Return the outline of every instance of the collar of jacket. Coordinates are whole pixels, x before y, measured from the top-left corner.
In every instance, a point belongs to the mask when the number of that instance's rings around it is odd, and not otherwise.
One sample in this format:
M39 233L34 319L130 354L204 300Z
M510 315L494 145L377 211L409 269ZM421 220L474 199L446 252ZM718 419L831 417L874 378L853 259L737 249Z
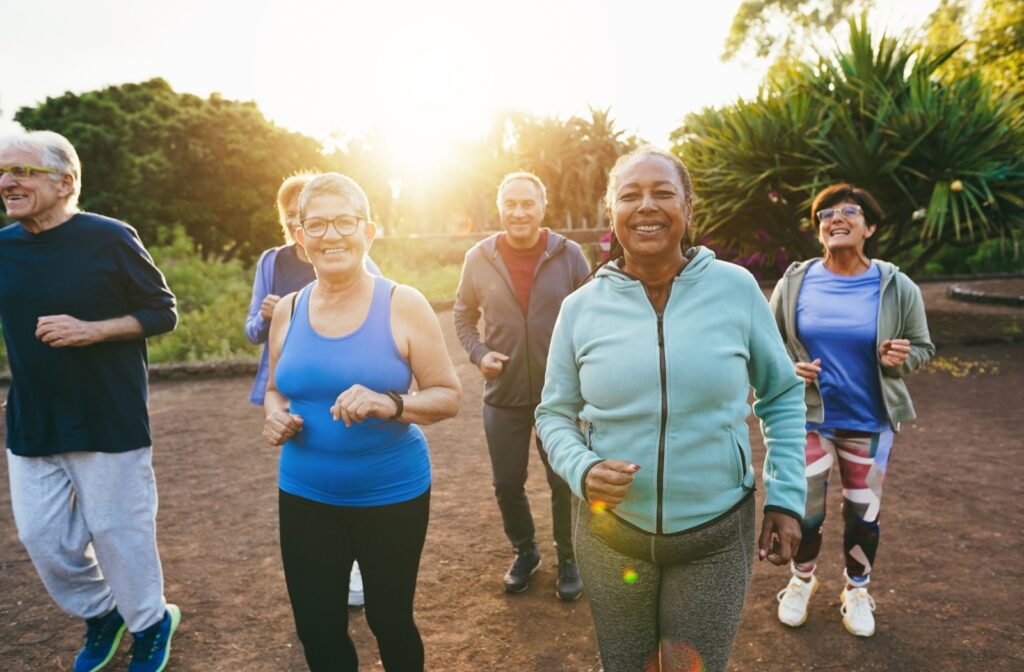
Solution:
M550 257L565 248L567 241L565 237L552 230L543 227L547 232L547 242L543 257ZM499 254L497 247L497 238L504 232L497 232L480 242L480 246L492 259L496 259Z
M703 246L690 247L686 255L690 260L673 279L673 284L679 283L686 284L697 282L709 271L716 257L713 251ZM617 262L613 260L602 266L595 274L595 278L609 280L617 287L624 288L640 281L637 277L619 268Z

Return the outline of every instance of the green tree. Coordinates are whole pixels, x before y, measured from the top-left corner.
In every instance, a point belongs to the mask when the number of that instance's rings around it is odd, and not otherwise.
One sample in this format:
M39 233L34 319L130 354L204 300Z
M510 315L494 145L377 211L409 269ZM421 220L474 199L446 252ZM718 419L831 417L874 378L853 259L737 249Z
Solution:
M935 72L956 50L934 52L888 36L874 42L863 18L850 24L849 45L814 64L802 65L765 84L755 99L690 115L673 135L674 149L690 166L701 202L694 219L699 232L717 243L743 252L784 250L793 257L805 258L818 252L808 206L815 193L828 184L845 180L870 190L888 212L874 240L883 258L900 258L917 249L907 268L915 273L945 246L988 238L1018 239L1024 223L1024 120L1018 100L995 93L976 71L944 81Z
M868 10L873 4L873 0L743 0L735 14L725 43L722 59L727 60L733 59L746 50L751 50L756 58L787 62L813 52L815 47L821 49L831 43L831 31L842 22Z
M525 115L517 115L511 119L513 154L517 169L533 171L545 182L548 192L547 222L551 227L580 228L593 227L600 219L601 201L606 187L608 173L618 156L636 147L639 139L615 128L615 123L608 109L602 110L590 108L590 118L572 117L565 122L553 117L538 118Z
M1012 91L1016 96L1024 92L1024 0L986 0L978 19L977 52L977 59L988 79L999 86Z
M216 93L206 99L174 92L164 79L155 79L77 94L69 93L48 99L36 107L19 109L14 119L27 129L49 129L63 134L75 145L84 166L81 207L130 222L149 241L166 239L175 225L180 224L204 254L248 259L281 240L273 198L282 178L299 168L331 168L339 162L323 155L320 143L308 137L279 128L266 120L253 102L228 101Z

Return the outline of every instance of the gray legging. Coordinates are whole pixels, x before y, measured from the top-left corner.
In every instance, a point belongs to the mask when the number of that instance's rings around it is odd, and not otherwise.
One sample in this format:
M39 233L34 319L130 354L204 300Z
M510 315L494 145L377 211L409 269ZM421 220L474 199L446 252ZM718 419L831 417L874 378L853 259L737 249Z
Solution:
M575 498L573 510L573 542L589 600L605 672L642 672L648 668L669 671L699 669L711 672L725 671L752 572L754 545L754 497L749 496L728 513L707 525L675 535L652 535L628 525L610 513L592 513L586 503ZM661 655L661 667L645 667Z

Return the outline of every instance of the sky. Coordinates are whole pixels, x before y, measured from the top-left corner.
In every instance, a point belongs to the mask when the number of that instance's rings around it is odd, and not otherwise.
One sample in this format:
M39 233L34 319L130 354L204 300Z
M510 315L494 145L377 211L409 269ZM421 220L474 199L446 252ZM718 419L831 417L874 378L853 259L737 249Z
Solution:
M7 66L0 78L0 134L19 130L12 117L19 107L36 105L47 97L162 77L177 91L257 102L264 115L281 126L330 142L330 138L377 135L426 167L454 141L482 134L499 111L513 109L539 115L588 115L588 107L610 108L617 127L663 147L686 113L755 94L767 64L720 61L723 43L740 0L480 0L244 1L180 0L158 3L133 0L0 0L0 28ZM876 0L875 18L893 30L919 27L938 0Z

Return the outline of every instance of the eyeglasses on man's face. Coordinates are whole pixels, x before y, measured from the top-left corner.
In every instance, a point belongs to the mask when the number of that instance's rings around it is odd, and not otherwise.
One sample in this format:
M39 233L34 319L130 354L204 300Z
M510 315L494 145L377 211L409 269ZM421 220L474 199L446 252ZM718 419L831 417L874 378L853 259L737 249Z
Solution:
M0 166L0 177L6 174L17 180L30 178L34 173L53 174L57 174L61 173L57 169L27 164L20 165Z
M333 225L338 234L342 236L350 236L356 233L360 224L365 218L349 215L344 215L331 219L316 217L308 218L301 221L301 227L306 235L316 238L323 237L326 233L329 225Z
M859 205L848 205L840 208L828 208L820 210L815 214L820 222L824 222L830 220L838 214L846 218L852 218L864 213L862 209Z

